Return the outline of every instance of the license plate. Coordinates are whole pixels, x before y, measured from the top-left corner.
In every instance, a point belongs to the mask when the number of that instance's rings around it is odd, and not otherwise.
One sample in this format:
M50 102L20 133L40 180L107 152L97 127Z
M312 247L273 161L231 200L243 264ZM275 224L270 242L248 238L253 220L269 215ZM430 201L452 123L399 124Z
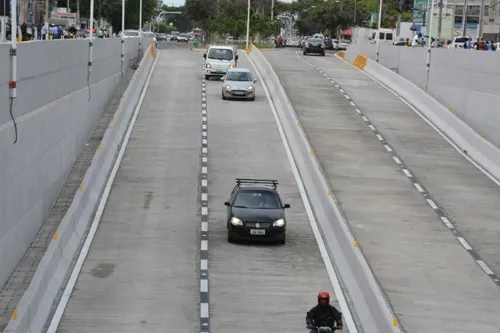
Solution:
M242 92L234 92L235 95L244 95L244 93Z
M251 229L250 232L251 235L265 235L265 230L261 229Z

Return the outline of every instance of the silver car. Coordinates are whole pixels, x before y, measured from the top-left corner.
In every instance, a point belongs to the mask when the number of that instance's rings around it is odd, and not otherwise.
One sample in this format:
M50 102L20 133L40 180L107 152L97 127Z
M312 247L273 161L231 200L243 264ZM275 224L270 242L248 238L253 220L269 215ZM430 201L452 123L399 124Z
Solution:
M230 68L227 72L223 78L222 93L222 99L224 100L232 98L238 99L242 99L255 100L255 84L257 80L253 78L251 73L248 69L242 68Z

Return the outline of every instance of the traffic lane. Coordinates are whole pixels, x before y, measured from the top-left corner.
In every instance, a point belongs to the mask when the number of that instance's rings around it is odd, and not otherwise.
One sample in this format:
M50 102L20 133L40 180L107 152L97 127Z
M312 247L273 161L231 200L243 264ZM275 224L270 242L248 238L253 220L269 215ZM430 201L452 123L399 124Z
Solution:
M146 96L114 183L97 233L59 328L59 332L191 332L198 323L199 297L197 291L198 276L197 271L198 188L200 103L199 72L201 58L198 53L181 50L172 50L167 53L161 53Z
M500 187L469 162L449 144L408 106L384 88L359 71L354 70L351 66L336 59L329 58L328 60L317 59L313 61L326 72L337 78L339 73L346 73L337 80L358 104L373 123L385 136L437 202L443 206L450 220L456 224L458 229L462 231L470 244L496 273L500 273L500 222L500 211L497 206L500 201ZM356 77L364 76L362 84L358 84L359 80L353 80L348 76L355 72ZM376 99L377 103L372 102Z
M375 136L343 95L321 75L293 52L282 53L264 52L283 84L293 104L313 148L326 174L368 261L403 327L410 332L434 332L436 326L443 332L467 332L473 329L482 332L496 332L500 326L496 315L498 292L490 281L439 220L388 154ZM345 68L338 74L346 76L346 80L356 80L356 70L350 79ZM317 60L321 57L306 57ZM480 318L473 321L468 318Z
M332 287L314 237L269 105L260 82L256 83L256 101L225 101L221 99L222 82L211 79L207 84L208 130L209 248L211 330L215 332L232 333L235 329L240 333L268 332L303 332L305 328L305 314L316 302L316 295L321 290L326 290L333 294ZM278 189L284 202L292 205L286 212L288 221L286 245L238 244L229 244L227 240L226 208L223 204L228 198L237 178L262 178L279 180ZM243 54L239 61L239 66L254 70Z

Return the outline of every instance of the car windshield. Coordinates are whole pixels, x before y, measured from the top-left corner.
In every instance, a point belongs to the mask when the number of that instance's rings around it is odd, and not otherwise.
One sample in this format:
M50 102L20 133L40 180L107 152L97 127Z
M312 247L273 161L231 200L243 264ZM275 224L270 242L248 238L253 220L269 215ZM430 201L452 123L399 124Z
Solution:
M187 38L188 36L185 34L180 34L179 37Z
M252 81L252 77L250 73L249 72L235 71L231 71L227 73L226 77L226 81Z
M459 37L455 39L455 43L464 43L468 41L469 39L470 38L463 37Z
M269 209L278 209L282 208L279 200L277 194L271 191L263 190L241 190L237 195L234 203L234 207L239 208Z
M125 31L124 34L124 36L138 36L139 34L139 32L137 31Z
M319 43L323 41L320 39L315 38L311 38L306 41L309 43Z
M208 54L208 58L212 59L225 60L232 60L233 58L233 51L229 49L221 49L213 48L209 50Z

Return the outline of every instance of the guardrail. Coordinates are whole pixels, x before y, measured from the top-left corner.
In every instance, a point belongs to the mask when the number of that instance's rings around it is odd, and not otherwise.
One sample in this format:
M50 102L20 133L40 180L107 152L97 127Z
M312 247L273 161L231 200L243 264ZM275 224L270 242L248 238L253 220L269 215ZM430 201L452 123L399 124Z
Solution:
M93 214L98 204L107 179L120 148L129 123L143 89L148 89L145 85L148 74L153 70L156 60L157 52L151 43L149 52L146 52L131 80L97 150L71 205L54 235L47 250L40 263L30 284L13 313L11 319L4 332L13 333L41 333L48 318L54 301L60 290L74 258L76 252L85 238L86 231L93 218Z
M338 268L343 283L347 289L364 332L377 333L401 333L401 328L375 277L361 251L358 242L354 237L340 209L330 185L327 181L323 171L311 146L308 141L299 119L278 77L269 63L258 48L254 46L247 51L251 60L262 77L265 85L268 89L289 143L291 150L309 199L313 203L313 211L319 225L329 253Z
M474 130L446 107L441 104L433 97L417 86L417 85L386 67L361 54L358 54L352 64L371 76L398 94L411 105L429 121L436 127L464 153L490 174L495 180L500 180L500 149ZM359 66L361 57L367 59L365 66Z

